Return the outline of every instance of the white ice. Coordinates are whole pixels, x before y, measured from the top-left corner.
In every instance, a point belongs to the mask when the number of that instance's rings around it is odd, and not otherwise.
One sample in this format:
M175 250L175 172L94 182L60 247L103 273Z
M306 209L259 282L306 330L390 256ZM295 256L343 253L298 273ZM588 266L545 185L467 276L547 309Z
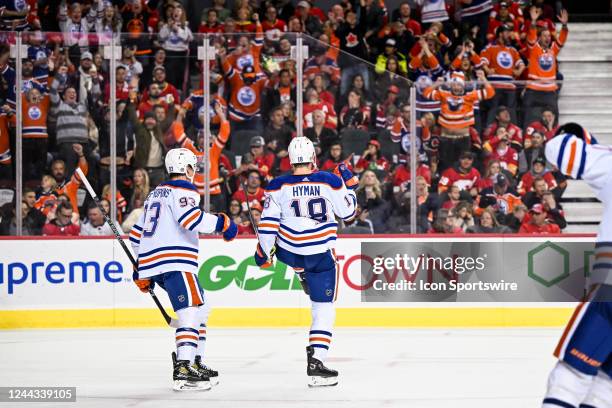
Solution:
M554 363L551 353L560 334L561 329L492 329L486 330L440 329L433 330L335 329L328 365L340 371L340 385L324 389L308 389L305 371L305 351L306 329L216 329L212 326L208 331L207 363L220 372L220 384L206 393L178 393L171 390L171 366L170 353L173 347L173 331L165 329L47 330L0 331L0 386L77 386L77 403L53 404L36 403L36 407L145 407L162 408L215 407L266 408L270 407L313 408L409 407L414 408L538 408L544 392L548 373Z

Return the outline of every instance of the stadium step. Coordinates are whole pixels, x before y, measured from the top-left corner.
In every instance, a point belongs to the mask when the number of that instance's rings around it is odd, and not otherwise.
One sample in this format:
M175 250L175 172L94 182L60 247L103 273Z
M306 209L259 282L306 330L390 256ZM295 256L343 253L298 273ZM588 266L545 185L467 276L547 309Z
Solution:
M575 223L600 223L603 212L603 205L598 202L566 202L562 204L565 213L565 217L568 222Z
M578 180L568 179L566 189L563 195L563 199L569 200L576 199L594 199L593 193L589 186L582 180Z
M578 223L576 224L571 223L561 232L565 233L584 234L597 234L599 229L599 225L587 224Z
M612 78L612 62L594 62L587 64L583 62L570 61L566 62L562 62L558 65L560 71L568 81L572 79L591 78ZM612 42L610 42L609 47L612 47Z
M604 96L585 96L584 98L580 98L581 102L580 105L576 104L577 96L568 96L562 92L559 101L559 111L565 114L586 114L603 113L612 114L612 104L610 104L610 97Z
M568 27L570 32L571 33L587 33L608 32L612 32L612 26L608 23L569 23Z
M564 80L560 94L561 98L570 96L574 97L578 97L578 100L584 100L588 98L600 96L608 96L612 97L612 79L600 79L602 78L594 79L590 78L580 79L572 79Z

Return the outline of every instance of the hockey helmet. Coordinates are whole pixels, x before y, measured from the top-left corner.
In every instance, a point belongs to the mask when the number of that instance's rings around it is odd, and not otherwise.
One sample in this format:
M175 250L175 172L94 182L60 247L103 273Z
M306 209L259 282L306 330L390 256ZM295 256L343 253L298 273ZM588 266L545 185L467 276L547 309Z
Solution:
M183 174L187 175L187 169L190 165L192 169L195 172L197 164L197 159L194 153L187 149L183 148L177 148L171 150L166 154L165 161L165 166L168 174ZM194 180L192 176L190 181Z
M306 137L295 137L290 143L288 149L290 164L311 163L316 163L316 156L315 149L314 145L312 141Z
M558 127L558 128L555 132L555 136L563 134L572 134L585 141L586 144L596 144L598 143L594 136L589 132L585 128L578 124L573 122L568 122Z

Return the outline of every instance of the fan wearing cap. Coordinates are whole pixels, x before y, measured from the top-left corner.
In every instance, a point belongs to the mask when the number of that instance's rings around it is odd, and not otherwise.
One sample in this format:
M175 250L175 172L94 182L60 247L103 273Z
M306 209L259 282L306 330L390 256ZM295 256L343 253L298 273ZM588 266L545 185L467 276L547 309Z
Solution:
M272 151L267 150L265 140L262 136L253 136L250 141L250 147L249 154L243 156L243 163L236 169L235 174L238 176L246 176L246 173L251 170L255 170L259 171L260 175L266 179L271 177L271 172L273 168L275 160L275 155Z
M397 43L395 39L390 37L385 40L383 52L376 57L375 72L380 75L384 73L386 68L387 60L392 56L396 58L398 62L401 71L407 72L407 58L404 54L400 53L397 49Z
M561 232L559 226L553 223L549 223L547 219L547 215L543 205L538 203L534 205L529 211L530 217L525 217L529 220L523 223L519 229L519 233L532 234L558 234Z
M441 101L441 112L438 122L443 130L440 139L439 154L440 164L443 169L452 166L461 151L469 150L471 146L469 128L475 124L474 111L474 104L479 101L490 99L494 96L495 91L484 75L484 71L478 69L476 73L478 80L484 84L484 88L466 92L464 75L460 72L453 72L450 79L450 91L440 88L445 81L439 77L434 85L426 88L423 92L424 96L432 100Z
M585 301L578 306L566 328L553 354L559 359L549 376L547 389L542 408L571 407L602 407L609 406L612 384L612 344L610 340L612 333L612 208L612 181L610 167L612 160L612 147L599 145L587 130L576 124L567 124L560 127L558 135L547 143L545 151L547 160L555 165L565 175L584 180L603 203L604 210L595 246L595 261L590 272L589 282L591 286Z
M479 171L474 167L473 167L475 155L470 151L464 151L459 154L459 159L456 166L448 168L442 172L438 186L438 193L444 193L451 185L456 184L463 190L468 191L474 197L477 193L477 184L481 176Z
M261 106L264 90L271 82L264 76L258 78L255 69L252 65L244 65L241 72L233 68L226 56L225 48L219 48L217 52L221 62L222 69L228 80L230 85L229 116L233 130L263 130L263 124L261 118Z
M156 66L153 70L152 83L156 83L160 90L159 97L165 100L170 105L180 103L180 99L178 91L175 86L166 81L166 70L164 66ZM148 100L148 90L144 89L142 100Z
M554 113L558 116L558 97L557 93L558 87L556 82L557 74L557 57L568 36L568 13L563 9L558 17L563 26L558 38L553 38L549 30L536 27L536 22L541 14L541 9L532 6L530 10L531 24L527 35L528 51L528 62L527 66L529 82L526 87L523 102L523 110L525 114L524 123L529 123L541 116L542 110L546 107L552 107Z
M495 181L492 187L484 188L480 193L477 199L478 207L475 212L477 216L482 214L483 209L490 207L495 211L498 219L503 219L512 213L515 206L522 204L520 197L513 188L510 187L510 183L507 176L500 172L496 177Z
M533 191L534 180L539 177L545 180L548 191L552 191L559 186L558 185L551 171L546 168L546 160L543 156L539 156L532 162L532 168L522 176L518 186L518 191L521 196L523 196L528 192Z
M485 70L488 79L496 90L495 94L488 104L488 113L486 123L488 124L492 122L498 112L497 107L504 106L509 109L511 120L516 123L517 119L516 109L517 103L516 87L513 81L519 79L526 68L526 66L518 51L513 45L513 36L516 34L505 25L500 25L495 32L495 42L488 45L481 51L480 55L483 69Z
M355 166L355 172L359 174L366 170L388 172L390 167L390 163L385 157L380 154L380 150L381 146L379 140L371 139Z

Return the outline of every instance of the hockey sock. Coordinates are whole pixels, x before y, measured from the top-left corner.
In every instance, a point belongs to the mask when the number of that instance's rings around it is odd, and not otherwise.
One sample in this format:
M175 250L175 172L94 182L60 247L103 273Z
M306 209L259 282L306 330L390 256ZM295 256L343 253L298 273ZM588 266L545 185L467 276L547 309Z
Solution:
M599 369L598 375L594 378L590 389L588 395L581 406L582 407L605 407L612 396L612 379L607 374L600 370Z
M177 360L188 360L192 363L194 362L196 350L198 346L199 329L198 307L187 307L176 312L178 316L180 328L176 329L175 335L177 351Z
M198 312L198 319L200 323L199 328L198 340L197 355L203 359L205 349L207 333L207 322L210 310L209 304L206 301L205 304L200 306Z
M335 310L333 302L318 302L312 301L312 323L309 335L309 343L314 349L314 358L324 362L331 344L332 332L335 319Z
M548 389L542 407L545 408L553 408L562 407L567 408L578 407L580 403L584 400L591 387L593 376L585 374L573 368L563 361L559 361L550 374L548 384Z

